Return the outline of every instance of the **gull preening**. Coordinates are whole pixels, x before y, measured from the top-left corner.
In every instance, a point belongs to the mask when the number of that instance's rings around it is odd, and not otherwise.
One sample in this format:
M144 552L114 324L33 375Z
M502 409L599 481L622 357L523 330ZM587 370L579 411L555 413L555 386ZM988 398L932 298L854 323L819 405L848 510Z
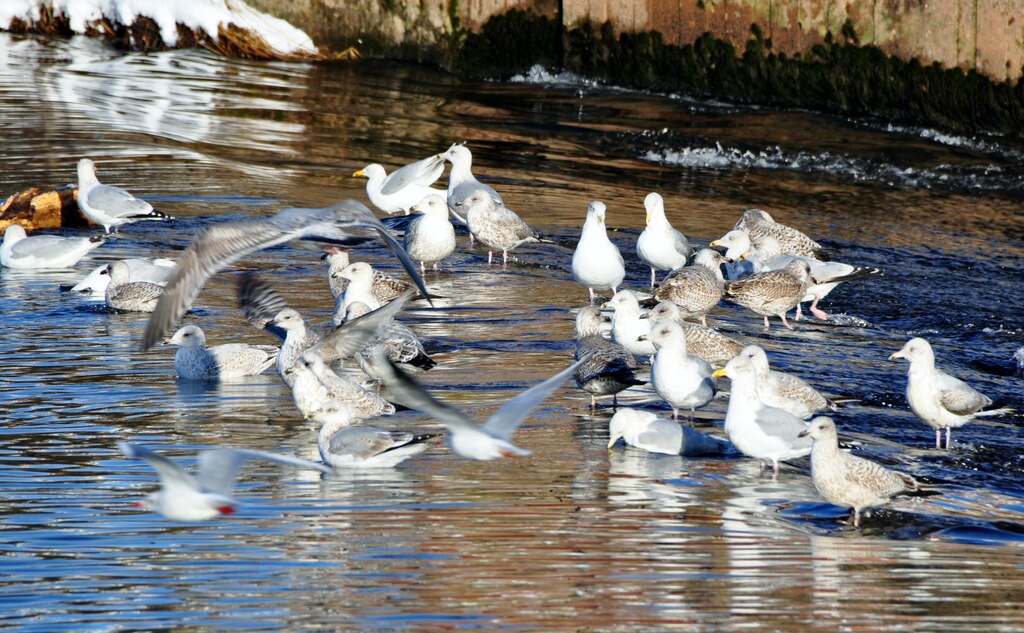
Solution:
M591 409L596 408L596 397L608 395L613 396L613 405L617 405L617 394L632 386L646 384L636 377L637 363L635 356L619 344L605 338L600 331L602 320L601 314L596 306L586 306L580 309L576 317L576 342L574 360L581 361L573 375L577 385L591 396Z
M992 404L992 400L979 392L960 379L954 377L936 367L934 352L929 342L922 338L912 338L901 349L890 356L890 360L905 359L910 362L906 392L908 404L917 417L935 430L935 449L941 448L941 433L944 428L946 432L945 449L950 449L951 428L959 428L976 418L1001 415L1012 412L1011 407L985 411L984 408Z
M651 288L655 286L657 270L674 270L685 265L693 250L686 237L672 226L665 215L663 198L660 194L653 192L645 197L644 204L646 212L646 226L637 241L636 250L638 257L651 268Z
M591 305L595 302L595 289L600 290L609 289L616 293L625 276L624 260L617 246L608 238L605 225L606 205L600 201L593 201L589 205L579 241L573 254L571 269L574 279L588 289Z
M814 486L828 502L839 506L853 509L853 525L858 528L862 510L886 504L897 496L919 491L918 483L912 476L888 469L875 462L853 455L839 448L836 426L830 417L820 416L813 419L808 428L800 432L799 436L813 438L813 447L811 451L811 473Z
M615 413L609 421L609 450L621 439L629 445L649 452L690 457L701 456L720 455L728 452L729 447L727 443L678 423L660 418L654 413L627 408L623 408Z
M424 451L431 439L438 437L440 433L416 433L388 430L358 422L353 416L349 405L336 399L324 403L312 416L311 420L320 425L317 443L321 459L327 464L336 469L388 468L396 466L403 461Z
M402 213L409 214L412 207L428 195L441 194L445 192L429 187L441 176L444 166L442 161L431 169L413 175L413 171L405 172L398 170L389 176L380 164L373 163L353 173L353 177L367 177L366 192L371 203L386 214ZM403 181L402 176L412 176Z
M174 361L177 376L186 380L218 380L257 375L274 365L278 350L276 346L259 346L237 343L223 344L207 348L205 334L202 329L194 325L188 325L181 328L170 338L164 341L164 344L178 346Z
M452 451L464 458L478 460L490 460L498 458L531 455L530 451L520 448L511 443L511 436L533 409L550 396L579 366L583 361L576 361L564 370L514 397L497 410L483 426L478 425L461 410L435 399L414 379L392 363L378 349L376 365L380 368L384 384L400 397L401 401L432 416L443 424L448 430L447 442Z
M23 227L17 224L9 224L5 230L0 248L0 266L17 269L54 269L71 268L92 250L104 244L104 240L97 238L63 237L52 235L38 235L28 236Z
M94 161L84 158L79 161L77 168L78 183L77 202L84 216L94 223L102 226L108 234L112 226L116 231L121 225L147 219L174 219L168 215L155 210L150 204L137 198L123 189L101 184L96 176Z

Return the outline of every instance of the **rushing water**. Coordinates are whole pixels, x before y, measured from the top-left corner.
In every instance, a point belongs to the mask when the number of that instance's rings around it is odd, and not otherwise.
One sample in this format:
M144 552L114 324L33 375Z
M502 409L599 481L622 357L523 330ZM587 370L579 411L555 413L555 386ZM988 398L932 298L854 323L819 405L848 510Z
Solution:
M964 427L950 453L930 450L933 433L910 414L903 398L906 366L886 359L912 335L928 337L942 364L1000 402L1022 410L1021 379L1005 373L1024 338L1024 218L1021 211L1024 146L1005 138L955 138L932 130L630 92L537 72L511 83L468 84L423 67L371 63L337 66L229 61L191 50L128 56L89 39L51 40L0 36L0 192L71 183L78 158L94 157L104 181L130 189L179 219L131 225L70 272L0 272L3 428L0 432L0 622L8 630L187 629L300 629L663 630L667 628L813 630L1016 630L1024 623L1024 465L1019 414ZM130 506L158 482L145 463L123 459L113 444L123 438L154 445L251 447L313 457L315 429L301 419L276 374L212 387L175 381L171 348L137 351L145 315L106 313L89 300L57 292L100 262L131 256L174 256L203 225L365 195L352 172L373 161L392 168L446 148L453 141L469 141L476 171L537 229L571 246L590 200L602 199L628 265L627 286L643 290L648 271L633 255L647 191L661 191L673 223L700 244L725 234L745 207L756 206L824 241L845 262L884 267L886 275L835 290L824 308L864 319L868 327L831 327L800 322L793 333L725 304L710 319L723 330L766 347L774 364L808 378L829 394L857 400L836 416L841 431L862 444L862 453L928 481L942 494L873 512L858 531L814 492L805 461L787 466L777 480L761 477L752 459L695 460L606 447L610 406L589 414L589 398L569 382L525 424L515 438L533 457L488 463L459 460L440 444L394 470L326 476L253 463L242 475L239 514L211 523L177 524ZM573 344L573 311L587 300L568 272L571 250L547 244L521 248L509 268L492 267L460 237L460 250L426 280L439 298L435 310L416 302L402 319L417 329L440 364L422 378L443 397L483 420L498 403L568 364ZM310 252L281 247L246 259L312 320L328 320L331 307L322 265ZM247 326L233 305L235 268L209 281L187 321L203 326L211 343L272 340ZM708 431L721 434L724 398L697 412ZM625 393L623 400L667 413L648 388ZM432 421L404 411L383 423L432 429ZM374 244L364 257L394 272L396 261ZM169 451L192 466L190 450Z

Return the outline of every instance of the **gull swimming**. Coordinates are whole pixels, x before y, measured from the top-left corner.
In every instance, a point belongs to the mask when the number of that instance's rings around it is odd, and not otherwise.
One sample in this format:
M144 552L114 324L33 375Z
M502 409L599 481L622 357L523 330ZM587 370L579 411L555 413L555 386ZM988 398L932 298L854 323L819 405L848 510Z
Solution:
M198 476L194 477L168 458L144 446L121 441L116 445L127 458L144 460L157 471L161 484L160 489L134 505L158 512L169 520L189 522L205 521L233 513L239 502L229 496L238 472L246 461L256 459L317 470L321 472L331 472L326 466L307 460L255 450L215 448L201 451L198 456L199 466Z
M488 265L492 264L494 251L501 250L503 257L503 265L507 265L508 252L525 243L542 241L538 234L514 212L506 207L482 190L477 190L456 203L456 210L464 210L470 234L488 250Z
M79 162L77 168L78 182L77 201L80 209L85 217L94 223L103 226L107 234L112 227L116 230L121 225L145 219L174 219L168 215L153 209L150 204L137 198L125 190L116 187L100 184L95 173L95 165L92 160L83 158Z
M327 366L319 355L312 351L307 351L285 372L293 376L292 390L294 402L302 415L308 418L323 406L328 400L339 400L347 405L354 420L393 414L396 410L393 404L375 394L368 391L347 376L337 374Z
M181 328L170 338L165 340L165 344L178 346L174 361L176 372L179 377L188 380L218 380L258 375L273 365L278 351L277 346L253 345L235 343L206 347L206 338L202 329L194 325L188 325Z
M490 460L500 457L527 456L531 452L511 444L511 436L532 410L551 395L584 361L576 361L564 370L514 397L498 409L483 426L479 426L461 410L439 401L432 396L415 380L392 363L378 349L376 363L381 370L384 384L400 397L401 401L432 416L442 423L448 430L447 442L453 452L464 458L478 460Z
M149 349L167 333L189 308L205 282L210 276L229 264L253 252L295 240L302 240L335 245L345 245L365 239L350 234L350 229L363 228L375 230L393 251L424 296L429 299L429 295L415 266L402 248L370 210L357 201L347 200L333 206L320 209L291 208L279 212L271 217L252 220L219 223L204 229L195 237L179 258L177 269L146 326L141 345L142 350Z
M762 236L770 236L777 240L782 254L805 257L821 260L827 259L823 247L803 233L791 227L775 222L771 215L760 209L747 209L732 228L746 231L752 241Z
M657 270L673 270L685 266L687 259L692 255L693 250L686 237L680 232L672 227L665 215L663 198L660 194L652 192L645 197L644 204L646 212L646 227L637 240L636 250L638 257L651 268L651 288L655 286Z
M52 235L39 235L27 236L23 227L17 224L9 224L5 230L0 248L0 266L15 269L52 269L71 268L87 254L105 243L99 238L64 237Z
M807 455L811 449L811 440L798 435L808 427L801 419L784 410L769 406L760 401L757 394L757 376L750 360L741 354L728 362L725 367L714 372L713 377L729 377L732 381L724 428L729 440L743 454L760 460L762 474L765 468L765 461L772 461L774 477L778 475L780 460L791 459Z
M344 293L347 288L349 280L343 276L343 272L351 263L348 250L340 247L326 247L324 258L328 263L328 280L332 296L335 300ZM412 284L374 268L373 272L372 293L382 304L390 301L410 288Z
M173 260L165 259L157 259L129 258L120 260L128 266L130 281L145 281L164 286L174 271L176 264ZM91 271L88 275L75 285L67 289L68 292L86 293L94 295L103 296L110 282L110 278L106 271L108 264L104 263Z
M727 260L722 254L712 249L703 249L697 252L691 265L673 271L656 290L655 299L659 301L670 301L678 305L685 319L700 318L702 325L707 326L706 314L719 303L723 295L724 281L720 265Z
M394 181L389 188L390 194L383 191L390 178L381 164L373 163L353 173L353 177L367 177L366 192L371 203L383 212L389 214L402 213L409 214L412 207L426 197L433 194L442 194L446 192L429 187L440 177L445 165L441 162L436 164L434 170L422 172L417 178L411 179L400 187L396 187Z
M387 358L407 371L427 371L437 364L427 354L418 336L409 327L392 318L380 324L377 331L355 356L357 364L371 379L379 381L380 376L373 362L375 349L383 349ZM370 312L369 307L359 301L349 305L346 321L356 319Z
M678 305L669 301L660 301L647 315L650 320L657 322L671 321L678 324L684 333L688 352L703 359L713 365L721 365L737 355L744 348L743 344L711 328L687 321L683 318L683 314Z
M571 269L574 279L582 285L588 288L591 305L595 302L595 289L611 289L615 294L625 278L624 260L619 250L608 237L605 226L606 205L600 201L593 201L588 206L587 213L579 241L573 254Z
M317 444L321 458L325 463L336 469L388 468L396 466L407 459L423 452L428 446L427 442L441 434L437 433L413 433L405 431L394 431L364 424L357 424L348 405L338 400L326 401L310 419L320 425Z
M608 449L610 449L621 439L630 446L655 453L692 457L725 454L729 449L728 444L713 437L675 422L659 418L655 413L627 408L623 408L616 412L609 421L609 436Z
M651 342L657 350L651 368L651 382L656 393L670 405L673 411L673 420L677 419L680 407L690 409L690 420L693 421L695 409L710 403L718 390L712 375L712 369L708 362L694 355L688 353L685 335L679 325L673 322L658 322L650 332L640 338Z
M612 340L621 345L634 355L651 357L655 352L655 345L642 337L650 332L652 325L650 319L641 319L641 310L638 300L632 291L624 289L615 293L613 297L601 307L605 309L610 308L614 311L612 317Z
M756 345L749 345L740 354L749 360L757 376L757 393L760 400L766 405L782 409L804 420L815 413L827 410L834 411L838 409L837 405L826 398L807 382L794 375L770 369L768 358L764 350Z
M445 200L439 195L429 195L412 206L410 211L420 214L409 224L404 237L404 247L412 260L420 262L421 273L425 273L426 262L433 262L432 268L437 271L439 262L453 253L456 247L456 241L454 228L448 218L448 209Z
M108 308L121 311L154 312L164 290L164 286L146 281L131 281L129 266L122 261L114 261L107 265L106 274L110 280L105 291L105 302Z
M828 502L839 506L853 509L853 525L859 528L861 510L885 504L897 496L918 491L918 483L912 476L888 469L875 462L853 455L839 448L836 426L830 417L820 416L813 419L807 429L800 432L799 437L808 436L814 440L811 455L811 473L814 486Z
M636 377L637 362L634 355L622 346L607 339L599 332L602 318L596 306L586 306L580 309L576 317L576 343L574 361L582 361L573 375L578 386L591 395L591 409L596 407L596 396L613 395L613 404L617 406L617 393L633 386L646 384Z
M759 273L737 280L724 282L724 299L743 306L763 316L765 329L769 328L768 316L778 316L786 328L793 329L786 319L786 312L799 304L805 294L807 287L811 284L809 264L805 260L796 259L783 269Z
M959 428L976 418L1001 415L1012 412L1011 407L985 411L984 408L992 404L992 400L960 380L935 367L935 356L931 344L923 338L912 338L901 349L890 356L890 360L905 359L910 362L906 392L906 397L912 411L923 422L935 429L936 437L936 449L941 448L941 430L946 429L945 449L949 451L951 428Z

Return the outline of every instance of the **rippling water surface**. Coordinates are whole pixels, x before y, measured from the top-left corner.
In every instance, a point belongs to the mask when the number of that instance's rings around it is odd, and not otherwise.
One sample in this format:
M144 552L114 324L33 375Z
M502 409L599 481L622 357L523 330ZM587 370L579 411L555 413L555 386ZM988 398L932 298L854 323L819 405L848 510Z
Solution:
M72 183L77 159L92 156L104 181L128 188L179 220L131 225L70 272L0 272L2 427L0 431L0 623L10 630L87 630L116 628L297 629L663 630L667 628L817 630L1016 630L1024 621L1024 498L1020 414L964 427L950 453L930 450L933 433L910 414L903 398L906 366L885 360L911 335L930 338L942 364L1006 406L1024 407L1010 357L1024 342L1023 146L1004 138L964 138L903 126L628 92L537 72L514 83L464 83L426 68L369 62L356 65L257 64L188 51L126 56L90 39L44 40L1 36L0 41L0 192ZM529 419L515 440L535 456L489 463L458 460L440 444L394 470L327 476L254 464L239 481L240 512L219 522L179 525L130 506L157 484L153 470L116 452L116 439L196 448L215 444L315 455L315 430L299 416L275 374L213 387L175 381L171 348L137 351L145 315L106 313L89 300L57 292L102 261L132 256L174 256L198 229L212 222L366 196L352 172L373 161L392 168L446 148L452 141L469 141L477 174L501 191L508 204L542 232L572 244L590 200L602 199L628 266L627 286L642 290L648 273L632 253L648 191L661 191L673 223L700 244L725 234L745 207L756 206L824 241L843 261L885 268L885 276L839 288L825 309L860 317L868 327L831 327L801 322L793 332L761 329L759 319L734 306L722 305L710 319L723 330L766 347L773 362L810 380L830 394L858 400L836 416L842 431L862 443L862 453L927 480L942 494L877 511L856 531L812 489L805 460L786 467L776 481L761 477L752 459L694 460L605 447L610 407L589 414L589 399L570 382ZM552 246L523 247L504 271L460 238L460 250L426 281L440 298L435 309L415 303L402 319L418 330L440 365L422 378L442 396L483 419L506 398L565 366L572 354L573 311L587 300L567 271L572 251ZM329 319L331 305L321 262L310 253L280 246L246 260L314 321ZM232 303L236 268L210 280L187 321L203 326L211 343L271 340L246 326ZM707 430L721 435L724 398L697 413ZM627 392L622 400L667 413L648 388ZM384 424L430 428L432 421L405 411ZM374 244L365 259L395 271L395 260ZM193 466L185 449L170 452Z

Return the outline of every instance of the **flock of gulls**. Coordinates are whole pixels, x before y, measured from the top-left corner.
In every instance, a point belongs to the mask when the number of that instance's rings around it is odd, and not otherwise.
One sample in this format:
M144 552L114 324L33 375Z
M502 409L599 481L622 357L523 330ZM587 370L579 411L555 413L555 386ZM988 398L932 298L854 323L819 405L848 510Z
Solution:
M265 460L329 473L351 468L390 468L422 452L439 433L381 428L371 422L404 407L423 411L444 425L448 447L461 458L484 460L530 454L513 443L513 434L529 413L571 377L592 399L611 397L615 412L610 421L608 449L620 441L646 451L691 457L740 453L779 473L779 462L810 455L813 485L831 503L852 509L853 525L859 525L862 511L921 488L914 478L854 455L839 445L835 422L824 414L839 406L798 376L772 369L762 347L743 344L707 325L707 314L723 301L735 303L762 317L766 329L773 317L792 330L786 314L795 309L799 321L803 302L814 319L831 320L818 303L842 283L871 277L880 271L831 261L819 243L758 209L747 209L730 232L699 250L666 219L663 197L654 192L645 197L646 227L636 242L636 254L650 269L650 289L623 289L625 260L606 232L606 204L591 201L571 263L571 276L589 292L589 303L576 312L576 350L571 365L506 402L483 425L429 393L413 376L435 366L415 332L396 319L410 300L432 301L422 277L457 249L454 222L466 225L471 239L488 250L488 265L526 242L548 242L503 203L500 193L473 177L471 150L457 143L446 151L388 173L375 163L354 173L365 178L369 201L386 214L413 214L400 241L365 205L351 199L323 209L287 208L269 217L213 224L199 232L176 260L124 259L99 266L70 290L101 296L111 310L150 313L140 346L144 351L161 342L178 347L173 363L180 379L214 381L253 376L273 367L291 390L297 411L317 424L320 462L255 450L216 448L201 451L195 477L155 450L126 442L117 444L125 456L145 460L157 471L162 486L138 504L178 521L202 521L235 511L231 489L239 469L249 460ZM213 274L251 253L284 243L307 243L323 252L335 307L330 324L314 328L263 279L251 271L238 276L238 304L250 324L279 338L279 345L224 344L210 347L197 324L176 328ZM988 409L992 400L937 367L929 341L914 337L889 358L909 361L906 397L915 416L936 430L936 449L950 448L950 432L977 418L1007 413L1009 409ZM122 189L99 183L91 159L78 164L78 203L84 215L109 233L136 221L173 219ZM12 268L68 268L105 242L101 237L28 236L20 226L10 225L0 247L0 264ZM386 274L349 255L374 236L385 241L409 275L411 283ZM717 397L723 377L730 379L724 441L693 428L695 411ZM671 421L649 411L618 406L616 394L647 382L673 412ZM450 164L447 190L432 187ZM598 307L598 291L611 291L612 297ZM649 380L639 370L649 364Z

